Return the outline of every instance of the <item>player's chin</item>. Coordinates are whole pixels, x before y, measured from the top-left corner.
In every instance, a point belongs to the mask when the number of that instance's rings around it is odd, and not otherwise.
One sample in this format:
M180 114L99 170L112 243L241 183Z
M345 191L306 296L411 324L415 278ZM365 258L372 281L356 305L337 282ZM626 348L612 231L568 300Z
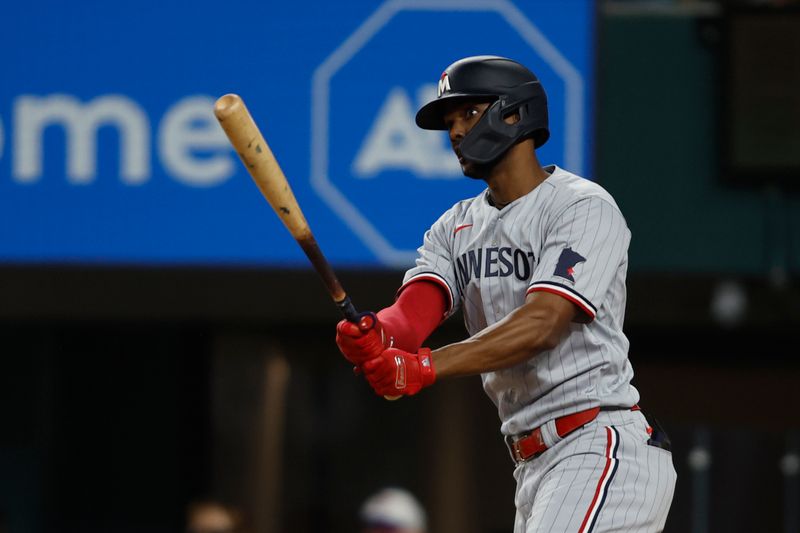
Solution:
M461 169L463 174L467 177L473 179L477 179L481 180L485 179L488 175L487 168L486 166L477 164L472 162L465 161L461 161Z

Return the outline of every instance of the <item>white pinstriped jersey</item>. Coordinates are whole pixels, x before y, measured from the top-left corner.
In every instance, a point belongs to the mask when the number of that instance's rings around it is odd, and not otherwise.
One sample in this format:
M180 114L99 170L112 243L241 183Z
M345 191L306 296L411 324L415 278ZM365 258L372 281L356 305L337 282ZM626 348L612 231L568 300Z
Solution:
M485 391L499 409L502 434L517 434L537 427L551 419L597 406L630 407L639 401L638 391L629 383L634 375L628 359L628 341L622 331L626 300L625 280L630 232L613 198L601 186L552 165L546 169L551 175L531 192L499 210L488 203L488 190L473 198L461 201L441 216L425 235L416 264L405 274L404 285L423 278L441 283L450 297L450 315L461 306L470 336L499 321L522 304L531 291L547 291L571 300L590 320L589 324L573 323L557 347L541 353L516 366L481 375Z

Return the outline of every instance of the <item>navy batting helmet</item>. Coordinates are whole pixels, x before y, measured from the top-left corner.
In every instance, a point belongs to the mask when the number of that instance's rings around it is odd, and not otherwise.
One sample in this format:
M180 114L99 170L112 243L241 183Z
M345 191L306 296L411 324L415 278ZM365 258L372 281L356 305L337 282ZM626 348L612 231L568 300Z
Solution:
M473 127L460 143L460 151L464 158L479 164L489 164L500 158L513 145L527 138L533 138L535 148L542 146L549 138L547 102L546 94L537 77L529 70L518 62L498 56L474 56L458 60L446 68L439 81L437 98L423 106L416 115L416 123L420 128L434 130L447 130L443 119L449 103L460 100L487 100L494 101L477 124ZM503 119L515 113L519 114L519 121L513 124L506 123Z

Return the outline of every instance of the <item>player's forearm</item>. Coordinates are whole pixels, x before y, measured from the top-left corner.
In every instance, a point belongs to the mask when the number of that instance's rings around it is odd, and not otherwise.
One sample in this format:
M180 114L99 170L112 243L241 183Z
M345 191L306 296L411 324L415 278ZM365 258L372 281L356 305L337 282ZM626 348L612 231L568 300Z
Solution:
M554 348L562 337L564 328L554 314L542 309L531 309L520 308L500 321L466 340L445 346L432 352L433 363L438 378L471 375L512 367L533 357L542 351Z
M393 305L378 312L378 317L388 335L392 337L392 346L408 351L415 352L421 347L423 342L436 328L442 322L447 306L447 297L441 287L429 281L417 281L408 285Z

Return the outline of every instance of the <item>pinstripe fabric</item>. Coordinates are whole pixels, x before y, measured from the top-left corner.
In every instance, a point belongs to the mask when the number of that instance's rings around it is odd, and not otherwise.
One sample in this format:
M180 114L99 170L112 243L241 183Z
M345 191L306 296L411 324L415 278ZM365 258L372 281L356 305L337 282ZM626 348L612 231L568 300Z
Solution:
M625 280L630 232L612 197L598 185L555 167L549 167L553 174L530 193L499 210L489 205L485 192L474 198L460 202L444 214L426 234L416 265L406 273L406 282L423 273L435 272L445 281L452 295L452 310L462 307L468 333L472 335L498 321L523 304L529 291L544 290L558 293L574 302L593 320L589 325L573 324L568 337L559 346L515 367L485 374L482 378L486 392L499 409L502 434L516 434L538 426L550 419L599 405L630 406L639 401L638 391L630 384L633 373L627 357L628 341L622 331L625 302ZM586 260L569 266L571 275L559 271L559 261L567 248Z
M538 290L557 294L573 302L587 317L589 324L571 323L568 333L558 346L516 366L482 375L484 390L498 408L502 434L513 435L538 427L558 417L598 406L629 407L640 401L638 391L630 384L634 373L628 359L628 341L622 331L626 300L625 282L630 231L613 198L600 186L554 166L546 168L552 175L532 191L499 210L489 204L487 191L453 206L426 232L416 265L406 273L404 284L421 277L434 279L447 289L452 303L449 314L461 307L470 336L497 322L524 303L527 295ZM598 486L598 479L611 458L603 454L608 434L597 429L597 433L582 431L565 456L547 450L550 461L534 460L518 470L517 531L579 531ZM618 523L624 531L653 531L669 508L675 478L669 453L640 443L635 445L626 429L617 427L620 459L596 511L587 521L583 531L603 531ZM639 496L620 496L614 488L619 484L639 492ZM527 516L539 517L531 523Z
M596 533L613 531L651 533L663 530L674 491L676 476L670 452L647 445L647 424L640 412L619 411L610 413L602 412L598 419L556 443L539 457L518 467L514 474L517 479L517 511L514 533L546 533L561 532Z

